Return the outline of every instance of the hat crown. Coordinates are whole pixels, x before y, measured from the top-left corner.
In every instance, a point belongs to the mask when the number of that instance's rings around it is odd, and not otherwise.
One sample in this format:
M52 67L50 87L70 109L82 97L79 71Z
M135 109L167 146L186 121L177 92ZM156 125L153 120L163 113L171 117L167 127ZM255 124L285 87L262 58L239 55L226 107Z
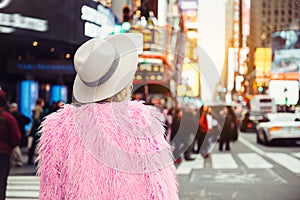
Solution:
M137 68L138 60L138 53L143 44L143 38L141 33L125 33L123 34L117 34L108 36L103 39L97 38L91 39L80 46L76 52L74 58L74 64L77 74L74 81L73 88L73 101L83 103L88 103L95 102L109 98L116 94L128 85L132 81Z
M81 46L79 48L76 52L74 58L74 66L77 73L82 81L87 82L93 82L99 80L109 69L112 63L116 58L116 49L108 42L102 39L98 38L94 38L85 43Z

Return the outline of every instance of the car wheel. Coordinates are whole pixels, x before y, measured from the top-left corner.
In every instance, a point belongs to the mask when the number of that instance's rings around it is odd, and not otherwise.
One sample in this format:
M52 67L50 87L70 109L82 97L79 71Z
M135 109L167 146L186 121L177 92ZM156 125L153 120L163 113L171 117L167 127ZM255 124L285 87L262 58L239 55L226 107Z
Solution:
M259 137L258 133L256 133L256 140L258 144L262 144L262 142L260 138Z
M264 141L264 143L267 147L270 143L267 138L265 131L263 131Z

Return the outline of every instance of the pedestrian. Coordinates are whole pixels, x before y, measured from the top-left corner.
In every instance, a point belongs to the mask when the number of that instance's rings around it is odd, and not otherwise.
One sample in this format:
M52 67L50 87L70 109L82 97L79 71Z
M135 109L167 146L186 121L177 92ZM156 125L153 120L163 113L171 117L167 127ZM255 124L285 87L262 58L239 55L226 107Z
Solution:
M176 178L176 169L173 163L171 147L164 138L163 116L157 108L137 101L130 101L132 83L138 62L138 54L136 45L141 38L142 34L115 34L102 39L98 38L90 39L78 48L74 57L74 64L77 74L74 81L73 90L74 103L65 105L62 109L45 117L41 127L41 137L39 145L38 172L40 179L40 200L81 199L124 199L138 200L142 199L179 200Z
M202 105L200 109L199 125L196 138L197 140L197 153L200 153L203 157L207 157L208 155L208 151L207 153L206 148L203 144L207 135L208 131L209 131L207 115L207 106Z
M25 126L30 123L31 119L30 118L26 116L18 110L18 104L16 103L11 103L9 107L9 112L14 116L18 123L19 128L21 133L21 146L19 147L26 147L28 139L26 133Z
M184 142L184 157L186 161L191 161L196 159L192 157L191 156L192 152L194 143L193 142L195 137L197 133L198 123L197 118L197 114L193 106L189 105L184 109L184 113L182 119L182 125L185 133L184 135L185 137L183 138Z
M16 146L13 150L12 152L11 159L11 166L14 166L19 167L23 166L21 148L19 147L26 146L27 146L26 142L27 138L25 130L25 125L29 123L30 122L30 118L27 117L20 112L18 110L18 104L16 103L11 103L9 106L9 112L14 116L17 121L21 135L21 144Z
M203 140L200 152L201 154L204 158L208 158L209 156L210 147L212 142L212 135L211 131L213 128L213 124L214 120L212 116L212 109L209 105L206 109L206 114L205 116L206 120L200 122L202 126L205 122L207 125L207 129L205 125L206 130L204 131L207 131L205 135L204 136L204 142Z
M222 130L221 131L220 137L219 140L219 150L221 151L223 150L223 146L225 143L225 150L228 151L230 150L230 143L232 140L233 136L237 130L236 122L236 118L231 106L227 106L224 108L225 114L225 118Z
M31 127L29 136L33 138L32 139L31 145L28 151L28 164L30 165L34 164L34 157L36 149L37 144L40 138L40 135L39 130L42 120L44 116L44 109L43 109L45 104L44 100L42 98L38 98L36 101L36 103L34 108L32 112L32 117L33 121Z
M176 108L173 107L169 108L167 114L165 123L166 125L167 131L167 135L166 139L170 144L171 140L171 134L172 126L173 118L175 114L175 109Z
M174 149L174 153L175 163L181 163L182 160L181 155L182 152L180 152L181 147L182 143L182 138L178 133L178 132L180 125L182 116L182 112L181 108L176 108L174 112L174 115L172 120L171 129L171 135L170 140L172 145Z
M9 174L10 166L10 159L12 151L16 146L20 144L21 140L21 135L16 119L9 113L5 111L7 97L6 99L6 93L2 90L0 90L0 200L4 200L5 198L7 183L7 178Z

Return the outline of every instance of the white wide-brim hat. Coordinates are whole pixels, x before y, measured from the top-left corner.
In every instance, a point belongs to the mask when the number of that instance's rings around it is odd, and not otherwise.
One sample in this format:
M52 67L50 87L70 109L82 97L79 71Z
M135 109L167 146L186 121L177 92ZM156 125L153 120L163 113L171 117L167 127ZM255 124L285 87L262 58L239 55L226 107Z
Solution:
M85 103L89 103L104 100L115 95L128 85L133 79L138 63L138 52L143 48L138 46L142 41L143 35L138 33L136 34L118 34L109 36L103 39L97 38L90 39L79 47L74 56L74 66L77 73L73 86L73 97L76 102Z

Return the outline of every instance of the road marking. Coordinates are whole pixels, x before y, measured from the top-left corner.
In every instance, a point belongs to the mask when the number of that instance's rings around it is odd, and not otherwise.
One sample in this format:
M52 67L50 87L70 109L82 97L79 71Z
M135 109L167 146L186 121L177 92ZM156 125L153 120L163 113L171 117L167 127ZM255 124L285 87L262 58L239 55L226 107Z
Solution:
M239 153L238 156L247 167L251 169L261 169L272 168L273 166L273 165L266 161L266 160L256 153Z
M272 180L283 184L288 184L288 181L283 178L278 174L274 172L274 171L270 169L266 169L267 172L269 172L270 176L274 179Z
M9 176L7 181L6 200L22 199L31 200L37 200L39 197L39 178L36 176Z
M267 153L267 157L271 159L289 170L294 173L300 173L300 160L289 155L284 153Z
M293 153L292 155L298 158L300 158L300 152L296 152L298 153Z
M266 156L266 152L265 152L249 142L243 138L241 137L239 137L238 140L242 143L247 146L255 152L261 155L262 156Z
M289 170L294 173L300 173L300 161L297 159L287 154L283 153L267 153L263 151L243 138L239 136L238 140L242 143L247 146L254 151L262 156L263 156L267 157L271 159L275 162L281 165ZM300 153L294 153L293 155L297 157Z
M235 169L239 167L233 158L231 154L213 154L211 155L212 163L212 168L215 169Z
M190 174L191 170L194 169L202 169L204 166L204 160L199 158L194 159L196 160L190 161L184 161L180 164L176 170L176 173L179 174Z
M220 183L237 184L239 183L244 184L254 184L260 182L261 182L261 178L256 175L258 174L252 173L241 173L237 172L225 173L220 172L222 173L218 173L214 174L213 178L213 182L216 183Z
M7 198L4 200L38 200L38 198L28 198L24 199L18 198Z

